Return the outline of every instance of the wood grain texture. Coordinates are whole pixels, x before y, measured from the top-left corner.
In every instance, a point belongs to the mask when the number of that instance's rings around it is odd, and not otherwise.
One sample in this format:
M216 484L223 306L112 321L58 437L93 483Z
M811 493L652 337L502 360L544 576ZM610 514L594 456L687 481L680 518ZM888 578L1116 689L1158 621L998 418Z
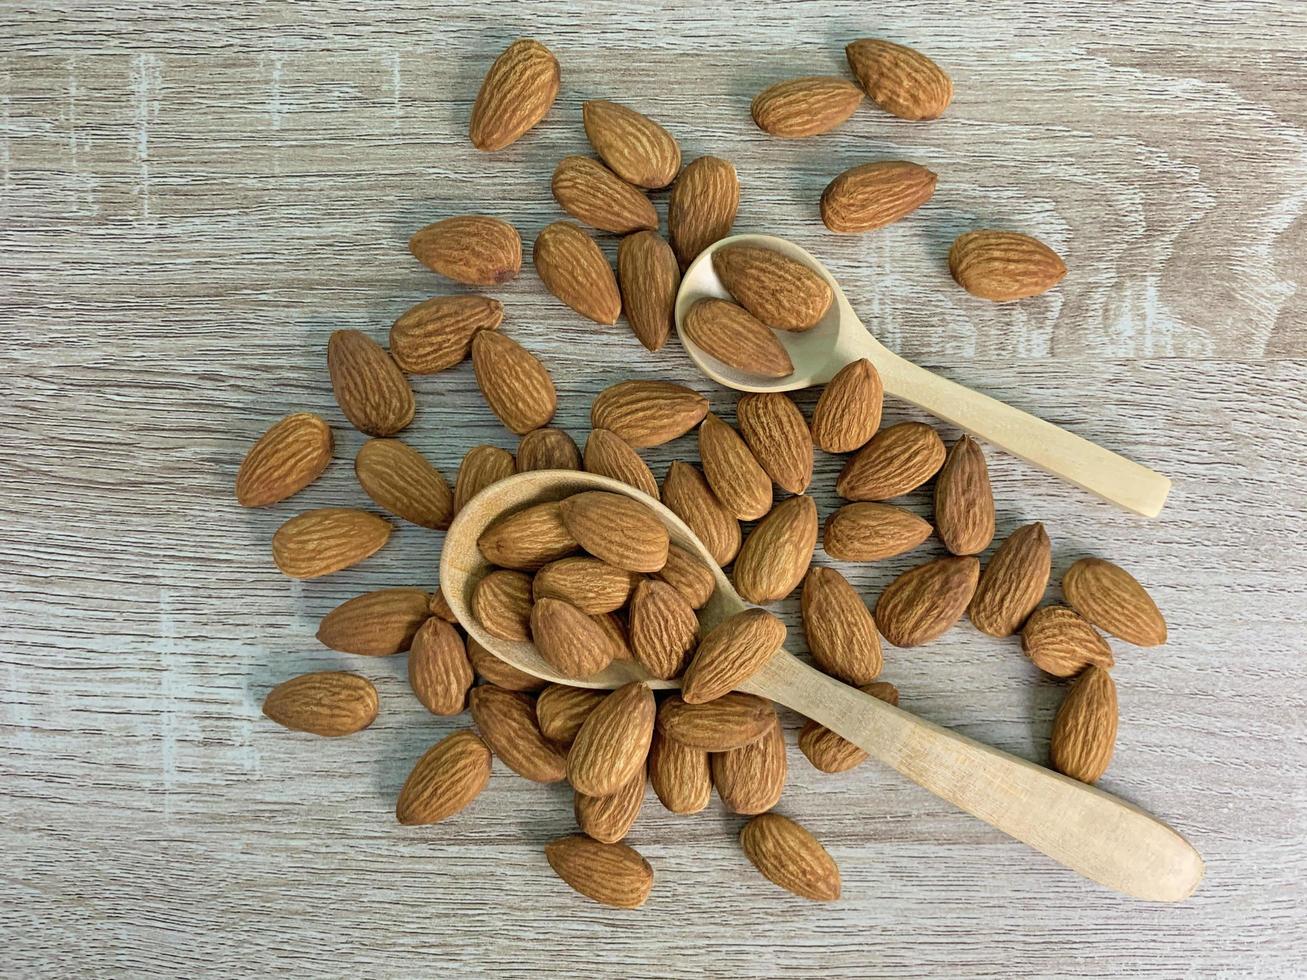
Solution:
M1307 700L1306 469L1299 444L1307 369L1307 9L1288 1L1112 4L1009 0L983 5L777 1L720 11L547 4L133 3L0 3L0 549L0 840L0 921L8 970L19 975L351 974L714 976L1294 976L1307 956ZM1146 582L1170 622L1170 644L1144 652L1113 641L1122 715L1116 757L1100 785L1167 819L1205 855L1209 873L1194 898L1174 908L1134 903L1083 882L872 763L839 777L817 774L794 749L780 810L812 829L842 866L842 901L816 909L759 879L734 842L741 821L720 808L676 818L649 799L631 838L658 876L648 904L632 914L583 903L548 871L542 845L573 828L565 788L533 786L496 765L488 790L460 817L440 827L399 828L393 801L415 759L468 718L435 719L407 691L404 658L365 659L323 650L312 638L319 618L345 598L376 587L433 585L442 534L407 525L369 562L320 582L290 583L271 566L268 540L286 517L314 506L368 506L348 465L364 438L347 427L329 392L324 345L333 328L360 327L381 341L392 319L421 298L460 291L411 260L408 234L450 213L485 212L513 221L527 241L559 214L548 187L557 159L586 150L579 105L592 97L630 103L666 125L689 159L711 152L735 163L743 188L736 229L788 236L826 262L863 318L892 350L1139 460L1176 481L1162 517L1143 522L989 450L1000 540L1021 523L1043 520L1054 543L1054 579L1084 554L1109 556ZM928 648L886 651L886 673L910 711L1039 762L1063 684L1034 671L1017 646L961 625ZM748 119L749 100L767 84L797 74L843 74L843 43L870 34L921 46L954 75L956 99L942 120L911 125L864 106L837 132L807 142L768 139ZM560 306L529 269L501 290L505 333L545 359L560 392L556 424L583 441L592 395L624 376L664 378L697 386L728 421L737 396L700 381L678 343L650 355L622 324L599 328ZM501 154L481 155L465 139L470 104L492 57L520 34L547 42L563 63L560 100L539 128ZM975 226L1015 228L1048 241L1072 270L1058 290L1013 307L969 298L947 276L948 243ZM338 437L335 463L307 492L265 511L238 509L231 488L243 451L271 421L294 409L323 413ZM914 159L941 175L935 198L904 223L867 236L834 236L818 220L820 189L849 165L890 157ZM368 731L330 743L275 728L258 711L273 684L309 669L354 669L377 683L382 714ZM517 445L483 405L469 365L413 381L419 410L405 438L449 476L472 444ZM940 546L932 540L914 554L870 565L837 564L865 598ZM842 460L819 452L814 486L823 519ZM643 453L660 479L670 460L695 456L694 435ZM797 595L775 607L799 639ZM891 400L886 424L920 416Z

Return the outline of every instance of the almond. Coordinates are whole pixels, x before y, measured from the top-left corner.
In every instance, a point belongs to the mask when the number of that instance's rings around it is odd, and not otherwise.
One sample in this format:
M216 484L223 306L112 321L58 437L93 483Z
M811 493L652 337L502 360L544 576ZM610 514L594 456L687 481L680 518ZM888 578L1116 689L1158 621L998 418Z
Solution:
M805 579L801 604L802 615L810 652L815 663L821 670L854 686L869 685L880 672L883 664L881 645L875 620L863 600L836 569L814 566Z
M547 114L559 93L560 71L558 60L547 47L532 39L519 39L502 52L489 69L475 101L469 127L469 138L477 149L488 152L497 151L513 143L534 126Z
M443 620L434 617L427 620L415 636L408 658L408 678L410 687L420 702L433 714L449 716L462 713L466 706L467 696L475 678L462 638L454 626Z
M453 517L453 492L443 475L420 453L397 439L371 439L360 448L355 461L355 474L362 488L375 503L399 517L426 528L443 529L448 527Z
M594 428L587 439L584 452L584 468L588 472L608 477L630 485L656 500L660 497L657 484L649 467L634 449L612 431Z
M531 589L536 600L547 597L563 599L590 615L612 612L625 606L639 578L636 574L616 567L598 559L584 556L571 556L551 563L541 568L534 577Z
M1062 578L1062 588L1071 606L1091 623L1110 634L1136 646L1149 647L1164 644L1167 639L1167 625L1151 596L1129 572L1108 561L1096 558L1083 558L1072 565Z
M705 475L716 496L733 515L742 520L755 520L765 515L771 510L773 499L771 479L734 428L709 412L701 426L699 432L699 447Z
M857 501L879 501L905 494L927 482L942 466L947 454L943 441L932 426L918 422L904 422L883 429L847 463L837 480L836 492L847 499Z
M769 378L783 378L793 374L794 366L787 351L770 329L742 307L721 299L705 298L697 301L686 314L683 323L683 336L707 354L726 365L748 374Z
M671 463L662 487L662 502L689 527L719 565L725 566L735 558L740 548L742 537L738 520L730 513L715 495L698 469L689 464L679 461Z
M708 753L700 749L691 748L665 736L659 731L654 732L648 760L649 778L657 796L668 811L679 814L688 814L702 811L710 801L712 786Z
M859 502L845 505L830 515L824 528L823 548L830 557L843 561L874 561L902 554L915 548L927 539L933 530L929 522L906 510L888 504Z
M611 564L635 572L656 572L665 564L669 545L668 531L656 514L639 501L621 494L602 491L588 491L564 499L560 505L561 516L566 529L586 552Z
M827 281L808 265L772 249L743 245L732 245L713 252L713 267L722 283L735 300L761 322L773 328L790 331L807 331L821 321L833 302L833 292Z
M454 513L458 513L466 503L491 484L514 474L515 462L512 454L501 448L488 445L478 445L469 450L462 461L456 479L454 494Z
M580 728L568 756L567 773L574 789L590 796L607 796L618 791L638 773L643 773L655 722L655 699L649 687L641 682L634 682L614 690L592 711Z
M951 79L934 61L912 48L877 39L860 39L846 46L847 59L851 69L869 98L881 108L901 118L912 120L933 119L942 114L952 99L953 88Z
M875 435L880 425L883 402L883 384L871 360L859 359L846 364L825 386L813 412L811 430L814 443L828 453L845 453L857 451Z
M839 868L826 850L812 834L793 820L776 813L765 813L751 819L740 832L740 843L747 857L762 874L774 883L796 895L816 901L834 901L840 897L841 883Z
M617 650L613 659L630 662L634 662L634 656L631 650L627 627L623 618L615 613L598 614L591 617L601 628Z
M681 698L687 704L700 704L721 698L758 672L785 643L786 628L778 618L762 609L747 609L722 621L704 637L693 657L683 680Z
M616 280L607 258L597 243L576 224L559 220L545 227L536 238L533 253L533 263L538 276L553 295L581 315L601 324L614 324L621 311L621 299Z
M1066 275L1067 267L1058 254L1039 240L1023 234L991 230L979 230L962 234L955 240L949 254L949 269L956 282L973 295L993 301L1008 301L1040 295L1052 288Z
M354 733L366 728L374 721L378 712L378 693L371 682L355 674L335 671L323 671L299 676L283 682L272 689L265 698L262 711L267 717L286 728L318 735L335 737Z
M831 181L822 193L820 207L822 221L829 230L839 233L861 233L881 228L901 220L931 199L936 186L938 176L926 168L915 163L894 160L863 164L846 170Z
M552 841L545 849L547 859L557 875L577 892L604 905L623 908L637 908L645 902L653 886L653 871L649 864L633 848L621 843L604 843L583 835L575 835Z
M616 646L606 631L587 614L571 603L550 597L545 597L536 602L531 608L529 625L531 637L540 655L565 676L578 679L587 678L603 670L612 662L617 652Z
M770 702L760 697L740 692L732 692L707 702L691 705L678 696L669 697L659 708L657 718L658 729L664 736L686 746L710 752L722 752L741 747L763 736L775 722L775 711Z
M701 609L716 591L716 579L711 569L695 556L680 546L673 544L669 548L667 564L654 575L659 579L673 586L694 610Z
M779 488L793 494L802 494L811 483L813 468L813 443L807 424L798 408L788 396L781 393L752 393L742 397L737 404L737 421L743 437L756 458Z
M569 745L573 742L583 723L589 715L607 695L605 691L585 688L578 688L560 684L550 684L539 694L536 704L537 721L545 737L560 744Z
M403 785L396 806L397 821L404 825L422 825L438 822L462 810L478 796L489 781L492 757L489 747L472 731L458 731L438 742L419 759Z
M524 573L503 569L496 569L485 576L477 584L472 595L471 608L479 623L492 636L509 642L525 642L529 639L533 605L531 577Z
M496 330L503 320L503 307L499 301L479 295L438 296L417 304L400 316L391 327L389 338L391 354L400 369L409 374L428 374L440 372L456 366L469 356L473 337L481 330Z
M344 508L323 508L305 512L289 519L274 534L272 544L273 561L284 574L296 579L312 579L347 568L371 556L385 544L393 530L392 525L382 518L364 511Z
M337 330L331 334L328 346L328 367L336 400L346 417L355 428L371 436L389 436L401 431L412 421L415 411L415 399L409 384L389 354L373 340L357 330Z
M440 588L437 588L435 592L431 594L429 605L430 614L452 624L457 624L457 618Z
M670 246L655 230L646 230L621 238L617 253L617 270L622 306L631 329L642 345L650 351L658 351L665 345L674 324L674 306L681 279L679 265Z
M331 429L320 416L310 413L296 413L287 416L268 429L250 449L242 462L236 478L236 498L244 507L262 507L284 500L310 484L324 471L331 460L333 444Z
M415 258L434 272L466 285L489 286L502 284L515 278L521 269L522 255L521 237L514 226L499 219L483 215L466 215L447 218L421 228L411 236L409 247Z
M739 184L735 168L727 161L711 156L705 156L692 161L677 178L668 200L668 227L671 244L684 270L704 248L729 234L735 219L739 201Z
M995 530L995 507L984 454L978 444L965 434L954 444L937 476L934 495L936 525L940 538L951 553L961 555L978 554L986 549L992 541Z
M560 506L555 501L533 505L499 520L484 531L478 539L478 548L489 563L503 567L526 571L534 571L575 551L579 544L563 524Z
M809 720L800 732L798 743L800 750L815 768L824 773L838 773L848 771L856 767L868 758L867 752L816 722ZM895 706L899 704L899 695L895 686L887 682L874 682L858 688L864 693Z
M472 343L472 355L477 384L494 414L514 433L521 435L546 424L553 417L557 403L556 391L549 373L540 360L516 342L498 332L482 331L475 336Z
M817 537L818 527L817 507L811 497L801 495L783 500L754 529L745 541L736 560L733 572L733 581L740 596L751 603L764 604L789 596L802 580L810 565Z
M702 421L709 409L708 400L696 391L671 382L647 380L634 380L617 383L606 388L595 398L591 408L592 428L609 430L634 448L647 448L664 444L688 432Z
M429 594L419 589L393 588L370 592L352 598L339 605L323 618L317 631L317 639L327 647L343 652L371 656L387 656L407 651L420 627L429 617Z
M476 640L469 637L467 641L467 650L468 658L476 674L489 684L505 690L527 693L539 691L546 686L547 681L525 672L500 659L480 645Z
M619 104L601 100L593 100L582 103L583 123L589 142L608 167L624 180L639 187L661 189L672 183L680 168L681 155L678 143L662 126L640 113Z
M999 547L984 568L968 610L971 621L982 632L998 637L1009 636L1017 632L1042 599L1047 586L1051 568L1051 545L1042 524L1037 522L1017 529Z
M751 114L756 125L765 132L782 138L802 138L829 132L845 122L856 110L863 98L863 92L855 85L841 78L809 76L776 83L761 91L752 101Z
M915 567L898 576L882 593L875 608L875 619L880 631L889 642L899 647L919 646L938 638L962 617L976 589L980 566L978 559L968 556L940 558Z
M639 771L615 793L601 797L590 796L579 792L574 794L574 815L579 828L591 838L606 843L616 843L626 836L637 818L645 796L646 776L643 766Z
M561 781L566 775L567 757L565 751L545 738L538 727L533 699L528 694L509 691L487 684L473 688L470 697L470 708L473 719L482 737L495 755L517 774L536 782L547 783Z
M540 428L532 431L523 436L519 442L516 458L516 467L518 473L539 470L581 470L581 453L574 440L564 431L554 428Z
M735 813L753 815L769 810L779 801L783 791L788 768L785 743L780 722L778 717L762 737L747 745L726 752L713 754L710 758L712 782L727 809Z
M697 642L699 625L694 610L676 589L661 580L645 579L636 587L630 608L630 644L636 660L655 678L669 679L679 675Z
M1085 783L1093 783L1107 770L1113 754L1118 724L1118 704L1115 684L1107 670L1091 664L1073 683L1056 714L1050 742L1050 754L1053 767L1064 774Z
M1021 632L1022 650L1035 666L1049 674L1059 677L1073 677L1089 665L1110 668L1115 664L1110 646L1090 623L1073 610L1064 606L1055 605L1038 609L1028 618Z
M552 178L552 193L564 211L586 224L604 231L622 234L657 228L660 221L652 203L644 194L599 162L583 156L568 156L559 161Z

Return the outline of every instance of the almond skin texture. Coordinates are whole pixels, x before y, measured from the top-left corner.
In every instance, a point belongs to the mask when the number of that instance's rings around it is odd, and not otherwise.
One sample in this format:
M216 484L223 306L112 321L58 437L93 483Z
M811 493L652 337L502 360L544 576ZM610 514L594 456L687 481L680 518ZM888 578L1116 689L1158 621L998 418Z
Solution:
M827 728L809 720L801 731L798 740L800 750L815 768L826 773L838 773L848 771L858 766L868 758L868 753ZM886 682L875 682L858 688L864 693L895 706L899 704L899 694L894 685Z
M371 439L360 448L355 461L355 474L362 488L375 503L394 514L417 525L432 529L446 529L452 520L454 509L453 492L443 475L419 452L397 439Z
M516 468L519 473L540 470L581 470L581 453L571 436L560 429L550 428L541 428L529 432L520 439L516 456Z
M630 648L628 630L624 618L615 613L607 613L592 616L593 621L601 628L617 650L613 659L634 662L634 656Z
M558 684L550 684L539 694L536 704L537 721L545 737L560 744L569 745L573 742L583 723L589 715L607 695L605 691L574 687Z
M742 599L757 604L764 604L787 597L802 580L810 565L817 538L818 528L817 506L810 496L802 495L783 500L754 529L746 540L737 557L733 571L733 581Z
M529 638L533 604L531 578L526 573L496 568L477 583L472 597L471 608L481 625L492 637L512 642L524 642Z
M488 445L478 445L469 450L462 461L456 479L454 494L454 513L458 513L467 502L488 486L515 473L515 462L512 454L501 448Z
M496 330L502 321L504 309L499 301L479 295L438 296L417 304L400 316L391 327L389 338L390 352L399 367L407 374L430 374L446 370L459 364L469 356L472 338L481 330Z
M660 498L658 486L650 469L635 449L614 433L605 429L593 429L587 439L584 452L584 469L588 472L608 477L630 485L656 500Z
M874 437L880 426L883 404L883 384L874 366L869 360L861 359L850 363L840 370L825 387L814 409L811 426L813 440L818 447L829 453L850 453L858 450Z
M611 564L630 571L649 573L658 571L666 562L669 540L668 531L656 514L642 503L625 495L603 491L589 491L564 499L560 505L561 516L566 529L586 552Z
M462 810L477 797L489 781L492 757L489 747L472 731L458 731L438 742L420 758L404 783L396 805L396 816L399 823L405 825L423 825L438 822Z
M415 411L415 399L407 380L387 352L369 337L357 330L337 330L331 335L328 346L328 367L336 400L351 425L370 436L391 436L402 430L412 421Z
M557 405L556 391L550 375L540 360L514 341L498 332L482 331L472 341L472 357L477 384L491 409L507 428L520 435L547 424L553 416Z
M476 640L469 637L467 641L467 650L468 658L476 674L490 685L510 691L528 693L539 691L547 685L546 681L523 671L501 660L481 646Z
M763 90L753 100L751 110L753 120L760 129L772 135L785 138L802 138L829 132L843 123L851 116L863 99L863 92L855 85L841 78L809 76L776 83Z
M655 701L650 687L635 681L613 691L589 714L579 731L568 756L567 773L574 790L592 796L607 796L617 792L638 773L643 773L655 722Z
M608 325L615 323L621 311L621 298L613 270L599 245L579 226L571 222L559 221L545 227L536 238L533 253L533 264L538 275L548 290L565 304L583 316L598 323Z
M814 565L806 577L802 594L802 616L812 658L821 670L854 686L869 685L880 672L883 664L881 645L875 620L863 600L839 571Z
M563 600L547 597L541 599L532 606L530 614L530 633L539 654L565 676L578 679L590 677L607 667L616 656L617 650L611 638L595 620L575 606Z
M423 705L434 714L445 716L460 714L465 709L468 693L475 679L472 667L467 656L463 639L453 625L434 616L424 624L415 637L408 658L408 678L411 689Z
M802 494L811 483L814 461L813 443L806 421L793 400L783 393L751 393L742 397L737 404L737 421L743 437L756 458L780 488L792 494Z
M786 628L778 618L762 609L747 609L722 621L706 635L696 651L683 680L681 699L688 704L701 704L722 697L759 671L785 643Z
M469 138L477 149L487 152L497 151L513 143L538 123L546 115L556 99L560 84L560 70L558 60L547 47L531 39L519 39L502 52L489 69L474 104L469 127Z
M712 786L708 753L703 750L688 747L669 738L656 730L650 748L648 763L650 781L663 806L672 813L685 814L700 812L709 804Z
M499 520L484 531L478 540L478 548L489 563L506 568L528 571L534 571L575 551L579 545L563 524L560 505L554 501L531 506Z
M1108 644L1089 622L1069 607L1054 605L1036 610L1025 623L1021 634L1022 650L1035 666L1052 676L1061 677L1073 677L1090 665L1106 668L1114 667L1114 657Z
M775 711L770 702L762 698L740 692L732 692L707 702L691 705L676 695L664 701L658 710L657 725L663 735L686 746L710 752L724 752L744 746L763 736L775 722Z
M765 813L751 819L740 832L740 843L747 857L762 874L777 885L801 897L816 901L834 901L840 897L841 881L838 866L817 839L803 827L788 818L776 813Z
M642 345L650 351L658 351L665 345L674 324L674 306L681 279L679 265L669 244L654 229L624 236L617 247L617 270L622 306L631 329Z
M934 497L936 526L941 539L950 552L957 555L980 554L990 545L995 531L995 507L984 453L975 441L964 435L954 444L937 476Z
M712 156L704 156L692 161L677 178L668 201L668 225L670 242L683 270L704 248L729 234L735 219L739 201L739 185L735 167L726 161Z
M317 639L327 647L343 652L371 656L388 656L407 651L419 629L429 616L429 594L421 590L395 588L369 592L350 599L339 605L323 618L317 631Z
M586 224L604 231L622 234L658 228L659 219L652 203L642 192L625 181L599 162L583 156L569 156L560 160L552 176L552 193L564 211Z
M272 544L273 561L284 574L296 579L312 579L347 568L364 560L383 547L393 530L392 524L382 518L365 511L342 508L323 508L305 512L289 519L274 534Z
M788 353L769 328L742 307L721 299L705 298L696 302L686 314L682 325L683 336L707 354L726 365L747 374L769 378L784 378L793 373L794 367Z
M653 886L653 869L633 848L621 843L605 843L581 834L557 839L546 846L545 853L550 865L558 876L577 892L601 904L621 908L638 908L645 902Z
M830 557L844 561L874 561L902 554L914 549L926 540L933 530L929 522L906 510L888 504L860 502L845 505L829 516L825 526L823 548Z
M320 416L310 413L296 413L287 416L268 429L248 452L241 465L236 478L236 499L244 507L263 507L288 498L314 481L326 468L332 459L333 438L330 428Z
M671 463L662 487L662 500L695 534L720 566L727 566L740 551L742 536L738 520L730 513L712 491L702 473L692 465L679 461Z
M669 547L667 564L655 575L675 588L694 610L701 609L716 591L716 581L711 569L691 553L677 545L673 544Z
M1151 596L1131 574L1113 563L1098 558L1084 558L1073 564L1063 577L1062 588L1071 606L1091 623L1110 634L1136 646L1149 647L1164 644L1167 639L1167 625Z
M836 483L836 493L852 501L881 501L908 493L928 481L943 465L947 452L942 440L932 426L918 422L905 422L883 429L846 464Z
M999 302L1016 300L1042 294L1055 286L1066 275L1067 267L1061 258L1049 247L1035 238L1017 233L989 230L979 230L962 234L955 240L949 254L949 267L954 280L970 293L981 298Z
M536 722L534 700L527 694L509 691L488 684L473 688L470 697L470 708L473 719L482 737L496 756L517 774L535 782L548 783L561 781L566 776L566 752L543 736Z
M914 49L879 39L860 39L846 46L846 56L851 69L869 98L881 108L903 119L914 120L933 119L942 114L951 101L953 92L952 80L934 61Z
M263 704L263 713L273 721L289 729L327 737L343 736L365 729L375 720L378 710L377 691L371 682L353 673L325 671L301 675L279 684L268 693Z
M1053 767L1064 774L1085 783L1094 783L1106 771L1113 755L1118 723L1118 704L1115 684L1106 668L1090 665L1075 681L1060 706L1055 718L1050 743L1050 756Z
M574 814L578 827L591 838L606 843L615 843L625 837L637 818L643 802L646 784L646 775L643 768L616 792L605 797L594 797L579 792L574 794Z
M998 637L1010 636L1017 632L1042 599L1047 586L1051 569L1051 545L1042 523L1037 522L1015 530L999 547L984 568L968 610L971 621L982 632Z
M823 191L820 204L821 219L828 229L838 233L861 233L881 228L901 220L927 202L933 195L938 177L924 166L904 161L881 161L856 166L840 174Z
M595 558L583 556L571 556L546 565L537 572L531 585L535 600L547 597L563 599L590 615L612 612L624 608L640 576Z
M899 647L912 647L927 643L944 634L965 612L975 590L980 570L979 560L969 556L937 559L904 572L885 588L876 604L875 619L880 631L889 642Z
M706 478L719 500L739 520L757 520L771 511L773 500L771 479L734 428L710 413L701 425L699 432L700 454Z
M699 626L695 611L676 589L664 582L645 578L636 588L630 607L630 642L635 658L654 678L669 679L679 675L697 642Z
M813 328L824 317L833 300L832 288L821 275L804 263L771 249L742 245L733 245L713 252L713 266L723 284L738 303L765 325L782 330L800 332Z
M605 389L594 399L591 409L591 424L594 429L608 429L635 449L662 445L688 432L701 422L708 412L709 404L706 398L694 390L671 382L647 380L631 380L617 383Z
M430 595L429 610L431 615L452 624L457 624L457 618L440 588Z
M785 743L780 722L778 717L766 734L748 745L722 753L716 753L710 756L712 782L727 809L735 813L751 815L767 811L779 801L783 791L788 768Z
M596 152L610 169L628 183L648 189L661 189L671 184L680 169L681 155L678 143L663 127L639 112L611 101L593 100L583 103L582 114L586 135Z
M447 218L419 229L410 239L410 251L421 263L433 271L457 282L474 286L494 286L510 281L520 272L522 260L521 236L512 225L499 219L483 215L467 215Z

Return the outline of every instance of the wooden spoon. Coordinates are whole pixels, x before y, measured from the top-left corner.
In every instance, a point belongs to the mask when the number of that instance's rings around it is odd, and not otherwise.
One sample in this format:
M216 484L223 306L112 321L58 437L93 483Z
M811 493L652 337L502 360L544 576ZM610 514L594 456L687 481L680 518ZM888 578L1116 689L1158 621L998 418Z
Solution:
M941 377L898 356L877 341L858 318L836 280L813 256L795 244L773 236L749 234L725 238L709 246L691 263L682 280L675 307L675 323L682 342L701 372L720 383L745 392L788 391L826 383L846 364L865 357L874 364L888 392L1071 483L1138 514L1154 518L1162 509L1172 484L1168 478L1041 419ZM731 298L713 268L712 253L735 244L773 249L811 267L831 285L834 299L823 321L807 332L776 331L795 365L794 373L783 379L767 379L745 373L714 358L688 340L683 329L684 316L696 301L705 297Z
M742 689L780 703L827 727L942 798L1091 879L1134 897L1175 902L1190 895L1203 875L1203 861L1190 844L1167 825L1123 800L914 716L821 673L782 649ZM561 676L527 643L504 642L486 633L469 610L474 587L490 568L476 547L479 534L501 517L535 503L561 499L586 490L605 490L632 496L656 512L668 528L672 541L690 551L715 572L717 591L699 614L704 632L746 606L695 534L666 507L628 485L600 476L572 471L535 471L512 476L491 485L465 505L447 533L441 557L440 582L449 605L470 636L502 660L545 680L581 687L614 688L638 678L657 688L677 688L680 682L651 679L636 663L619 661L586 681Z

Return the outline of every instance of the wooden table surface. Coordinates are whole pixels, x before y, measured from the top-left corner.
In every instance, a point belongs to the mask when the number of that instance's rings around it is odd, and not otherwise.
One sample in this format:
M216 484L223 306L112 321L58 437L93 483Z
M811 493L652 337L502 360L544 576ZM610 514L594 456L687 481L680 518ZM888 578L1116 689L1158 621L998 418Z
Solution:
M0 4L0 504L0 843L0 926L6 975L795 976L1301 975L1307 952L1307 809L1304 395L1307 369L1307 10L1296 2L906 3L629 4L129 2ZM314 624L339 601L372 587L434 584L442 535L404 525L381 555L350 571L304 585L280 576L268 556L273 529L312 505L366 505L349 462L360 443L332 400L323 353L331 330L356 326L378 336L413 301L454 290L407 254L408 233L441 216L483 210L514 222L527 242L560 214L548 186L556 160L586 150L579 104L594 97L631 103L668 125L688 158L714 152L737 165L743 190L737 228L786 235L826 261L872 329L894 350L1168 473L1176 487L1159 520L1135 519L991 450L1001 534L1038 518L1054 540L1055 576L1085 553L1117 559L1147 583L1170 622L1170 645L1147 651L1116 644L1122 722L1115 760L1101 785L1171 821L1207 858L1207 880L1180 906L1139 904L1093 886L873 764L835 778L815 772L792 744L783 810L808 824L842 865L845 895L836 906L812 906L762 881L737 849L738 819L719 808L675 818L650 798L631 839L656 868L657 886L641 912L616 912L579 899L549 873L541 845L573 827L567 790L530 784L500 767L472 809L436 827L399 828L391 810L402 779L424 748L469 721L429 716L407 690L404 658L358 659L319 647ZM928 648L887 650L886 671L909 710L1039 762L1064 685L1034 671L1016 648L962 624ZM866 106L835 134L779 142L751 125L748 101L766 83L799 74L843 72L843 43L868 34L918 44L952 71L957 99L942 121L909 125ZM529 266L501 290L507 333L544 357L560 388L559 424L583 441L592 395L622 377L658 377L694 384L729 418L736 398L699 377L677 343L652 356L623 325L596 328L548 296ZM548 119L515 147L486 157L465 139L470 103L493 55L523 34L546 41L563 63L563 92ZM945 253L958 232L985 225L1028 231L1053 244L1072 270L1060 289L1014 306L975 301L950 282ZM272 421L293 409L324 413L337 431L337 462L309 491L266 511L239 510L230 489L243 450ZM935 199L905 223L867 236L832 236L816 217L820 188L851 164L901 156L940 173ZM275 682L318 667L356 669L379 685L383 712L371 730L336 742L288 732L260 717L260 700ZM407 437L450 475L472 444L516 445L483 405L467 366L414 381L420 409ZM908 558L842 569L868 599L934 545ZM815 495L829 514L840 460L819 454ZM657 472L697 451L688 437L645 454ZM779 604L801 649L797 599ZM891 402L889 421L919 416Z

